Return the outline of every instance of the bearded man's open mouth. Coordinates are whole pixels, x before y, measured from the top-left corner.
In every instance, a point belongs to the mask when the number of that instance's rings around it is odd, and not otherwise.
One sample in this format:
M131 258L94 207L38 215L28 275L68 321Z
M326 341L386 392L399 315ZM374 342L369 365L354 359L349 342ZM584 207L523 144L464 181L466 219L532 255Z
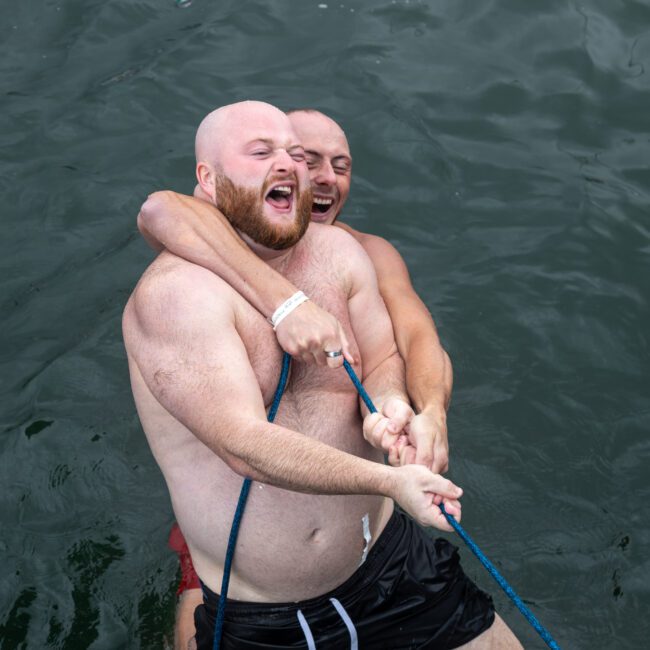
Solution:
M272 185L265 195L265 201L273 207L276 211L283 212L290 212L293 205L295 194L295 184L292 182L282 181Z

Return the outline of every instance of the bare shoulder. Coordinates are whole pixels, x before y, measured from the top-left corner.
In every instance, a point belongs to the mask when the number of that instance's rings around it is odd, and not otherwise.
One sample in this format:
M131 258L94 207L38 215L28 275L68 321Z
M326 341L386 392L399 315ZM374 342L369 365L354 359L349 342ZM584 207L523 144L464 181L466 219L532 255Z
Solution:
M313 242L317 242L321 245L328 245L333 247L344 246L349 246L354 248L358 245L355 237L349 230L330 225L321 224L312 222L309 226L306 234L310 237Z
M337 222L338 229L348 233L361 245L372 262L379 279L388 278L410 282L408 269L403 258L394 245L384 238L379 236L359 231L352 228L346 224Z
M347 266L354 264L366 265L369 260L366 252L363 247L353 234L341 228L331 225L327 225L312 223L307 231L308 241L310 248L327 254L331 261L339 260Z
M191 263L165 251L147 268L130 297L125 308L123 318L123 329L128 346L128 332L134 329L161 332L167 329L177 327L179 321L194 322L208 318L224 319L233 314L233 290L220 278L204 268Z

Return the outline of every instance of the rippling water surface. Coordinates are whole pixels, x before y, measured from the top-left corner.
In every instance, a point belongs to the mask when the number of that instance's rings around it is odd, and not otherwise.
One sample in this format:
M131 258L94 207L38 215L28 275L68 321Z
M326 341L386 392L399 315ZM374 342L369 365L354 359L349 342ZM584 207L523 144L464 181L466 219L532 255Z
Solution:
M119 322L124 302L152 255L135 231L135 213L148 192L160 187L189 192L193 185L193 135L200 118L215 106L246 98L260 98L284 108L314 106L340 120L349 135L355 161L353 190L345 215L350 225L391 238L403 253L454 362L456 381L450 421L451 477L465 488L464 519L467 528L565 648L645 648L650 636L650 480L649 299L650 217L650 6L647 1L467 0L360 2L197 0L180 9L172 0L72 0L12 3L4 7L0 33L0 185L4 205L1 243L2 370L0 530L3 576L0 588L1 648L160 648L172 625L177 562L165 545L172 517L167 492L141 431L130 394ZM529 648L542 644L478 564L465 553L468 572L495 595L500 612Z

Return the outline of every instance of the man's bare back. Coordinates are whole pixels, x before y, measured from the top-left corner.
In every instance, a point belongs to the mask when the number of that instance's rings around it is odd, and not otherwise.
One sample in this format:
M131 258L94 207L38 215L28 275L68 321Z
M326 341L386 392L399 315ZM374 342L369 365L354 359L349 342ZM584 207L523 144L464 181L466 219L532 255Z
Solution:
M214 304L205 305L203 314L192 313L192 318L211 319L211 326L229 340L228 345L242 345L253 374L248 379L251 392L261 393L265 408L269 407L280 374L282 352L267 321L229 286L209 272L165 252L148 268L125 311L124 327L129 355L132 383L140 417L153 452L165 476L178 520L190 547L199 577L215 591L220 583L230 524L243 479L156 400L139 368L137 334L131 323L136 317L134 304L141 296L149 300L151 292L179 291L184 283L195 292L213 294ZM253 601L285 601L309 598L328 591L347 579L360 564L365 547L363 520L367 514L373 541L377 538L393 510L392 501L378 495L324 495L304 494L254 482L240 533L230 590L232 598ZM363 459L383 463L382 453L364 441L357 393L345 372L295 362L275 423ZM373 283L370 264L360 246L347 234L328 226L313 225L277 269L305 290L317 303L335 315L343 325L357 355L359 348L348 306L360 278ZM367 335L386 339L384 345L393 345L390 321L375 287L372 293L374 325ZM224 427L218 403L207 408L215 428ZM221 365L224 377L228 377L227 359L214 358L213 363ZM161 369L157 380L173 385L175 380ZM363 308L367 310L367 296L362 296ZM357 328L365 320L356 315ZM175 309L173 296L169 309ZM235 430L222 435L237 435Z

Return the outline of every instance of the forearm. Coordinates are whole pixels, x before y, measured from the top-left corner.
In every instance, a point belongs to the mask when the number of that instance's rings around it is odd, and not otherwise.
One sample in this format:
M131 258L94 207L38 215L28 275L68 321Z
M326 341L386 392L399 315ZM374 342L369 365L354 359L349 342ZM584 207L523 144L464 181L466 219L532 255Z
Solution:
M307 493L324 494L373 494L394 497L395 483L392 468L347 453L299 433L286 428L262 422L256 422L251 426L238 427L238 433L230 439L220 451L222 456L233 470L243 476L284 489Z
M405 362L407 370L406 381L409 397L418 411L432 411L444 416L450 400L452 385L452 373L450 359L440 344L435 325L426 306L414 291L406 265L396 249L384 239L375 236L353 233L362 244L373 261L378 276L379 288L392 322L398 349Z
M162 246L174 254L211 271L223 279L266 317L270 316L276 308L297 291L296 287L252 253L223 215L216 207L204 201L169 191L153 193L142 207L138 220L140 232L154 249L160 250Z
M404 362L398 352L396 351L385 359L368 375L364 377L363 384L378 411L381 412L384 402L393 397L398 398L408 403L409 399L406 391L405 378L405 369Z
M449 357L441 345L435 330L431 327L420 331L411 336L408 342L398 336L398 347L405 360L406 368L406 384L408 393L417 412L428 412L445 420L451 396L453 381L453 371Z
M449 481L423 467L416 465L393 467L359 458L288 429L261 422L256 422L243 436L241 428L229 447L238 458L236 471L253 479L290 490L308 493L340 495L353 494L381 495L391 498L422 526L433 526L448 531L452 530L438 506L443 500L448 513L460 520L461 513L459 500L463 491Z

